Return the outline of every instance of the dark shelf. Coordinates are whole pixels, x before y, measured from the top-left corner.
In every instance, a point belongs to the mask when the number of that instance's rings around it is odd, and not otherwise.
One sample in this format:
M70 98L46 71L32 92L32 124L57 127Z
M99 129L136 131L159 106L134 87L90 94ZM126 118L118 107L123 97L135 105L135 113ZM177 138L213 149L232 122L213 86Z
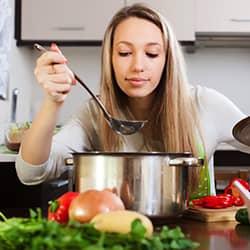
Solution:
M215 152L214 157L214 165L217 166L249 166L250 168L250 154L245 153L235 150L219 150Z
M34 208L41 207L44 216L47 216L48 201L52 200L56 198L67 191L68 191L68 184L60 187L56 187L52 185L52 181L42 183L42 184L30 186L25 185L20 182L17 176L14 162L0 162L0 194L1 198L0 207L0 211L4 213L7 217L16 216L22 216L24 217L29 215L29 208L36 209ZM67 178L66 174L63 178Z

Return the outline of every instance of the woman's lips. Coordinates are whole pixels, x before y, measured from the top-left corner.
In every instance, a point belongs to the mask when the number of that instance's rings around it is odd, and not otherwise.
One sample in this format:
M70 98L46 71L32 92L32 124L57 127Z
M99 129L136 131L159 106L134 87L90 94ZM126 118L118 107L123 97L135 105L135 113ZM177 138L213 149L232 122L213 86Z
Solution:
M126 78L126 82L127 80L131 85L136 86L140 86L146 83L147 81L148 83L148 79L144 78L140 78L134 77L132 78Z

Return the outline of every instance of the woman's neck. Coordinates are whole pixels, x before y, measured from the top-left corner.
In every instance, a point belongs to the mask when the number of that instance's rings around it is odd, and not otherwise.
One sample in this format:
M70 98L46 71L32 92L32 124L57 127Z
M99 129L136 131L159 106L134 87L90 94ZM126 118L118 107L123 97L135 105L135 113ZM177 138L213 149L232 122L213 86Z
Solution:
M140 98L129 98L129 108L135 118L135 119L140 120L146 120L148 119L148 115L152 106L154 95L151 95L146 97Z

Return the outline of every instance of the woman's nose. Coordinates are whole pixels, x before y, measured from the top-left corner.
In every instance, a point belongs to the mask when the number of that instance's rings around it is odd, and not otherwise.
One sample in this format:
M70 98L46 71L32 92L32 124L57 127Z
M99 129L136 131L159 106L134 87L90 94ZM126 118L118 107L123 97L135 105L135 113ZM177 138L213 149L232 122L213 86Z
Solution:
M140 55L135 55L133 59L132 66L133 71L138 72L143 72L144 70L144 61L142 56Z

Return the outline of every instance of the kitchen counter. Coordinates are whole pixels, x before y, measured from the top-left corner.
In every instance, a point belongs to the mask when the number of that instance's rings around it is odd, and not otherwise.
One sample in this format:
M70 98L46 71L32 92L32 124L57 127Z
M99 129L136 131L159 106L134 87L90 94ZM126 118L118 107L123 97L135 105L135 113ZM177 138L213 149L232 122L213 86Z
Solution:
M0 162L14 162L16 158L17 153L9 150L3 145L0 145Z
M199 250L245 250L250 250L250 225L241 225L236 222L214 222L206 223L193 220L185 219L180 218L180 219L169 221L164 222L164 220L161 220L161 224L165 224L169 226L169 227L180 226L183 232L191 238L192 240L200 243L200 247L196 249Z
M16 154L5 154L7 153L3 154L0 153L0 162L15 162L16 156Z

